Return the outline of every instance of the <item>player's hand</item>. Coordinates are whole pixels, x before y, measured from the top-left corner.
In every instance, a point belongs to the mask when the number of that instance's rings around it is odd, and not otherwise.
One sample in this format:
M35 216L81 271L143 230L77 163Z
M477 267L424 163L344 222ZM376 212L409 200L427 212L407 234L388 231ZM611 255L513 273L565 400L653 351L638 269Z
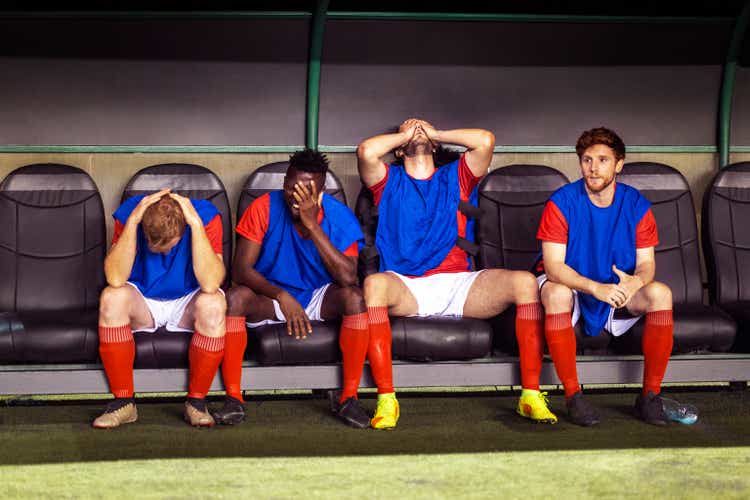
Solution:
M174 193L170 193L169 196L176 201L180 206L184 215L186 224L192 227L203 227L203 222L195 209L189 198Z
M643 286L643 282L640 277L628 274L620 270L613 264L612 269L619 279L619 286L625 291L626 295L625 302L619 307L625 306L636 292Z
M170 188L165 188L155 193L145 196L136 206L129 217L128 222L132 221L135 225L140 223L147 208L157 202L166 194L170 192Z
M615 284L610 284L598 283L593 290L593 296L599 300L608 304L616 308L619 308L623 306L628 298L626 291L619 285Z
M308 317L304 309L301 305L292 295L283 290L276 299L279 302L280 308L286 319L287 329L288 335L294 335L296 339L305 339L307 335L312 333L311 325Z
M419 125L427 136L430 141L434 144L437 145L439 141L438 138L438 132L433 125L428 122L424 120L419 120L420 124Z
M420 125L421 120L414 118L409 118L400 125L399 129L403 135L403 144L408 143L412 138L416 132L417 127Z
M296 202L293 206L299 210L300 219L304 227L311 229L318 224L317 217L322 201L323 192L318 193L316 183L311 181L308 186L301 182L294 184L294 189L293 196Z

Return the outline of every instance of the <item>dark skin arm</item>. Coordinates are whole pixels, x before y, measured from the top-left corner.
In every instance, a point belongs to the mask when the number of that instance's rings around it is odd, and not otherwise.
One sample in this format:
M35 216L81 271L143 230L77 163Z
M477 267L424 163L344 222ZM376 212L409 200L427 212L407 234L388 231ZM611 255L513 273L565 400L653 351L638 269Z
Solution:
M245 238L239 238L232 268L232 279L234 283L246 286L256 293L278 301L282 312L287 320L287 334L305 338L312 330L309 319L300 303L290 294L281 288L270 283L263 275L256 271L254 267L260 254L261 245Z
M303 228L303 232L315 245L327 270L333 278L336 284L344 287L357 285L357 258L352 256L346 256L335 247L317 222L318 213L321 205L323 192L318 193L316 183L310 182L309 187L299 182L295 186L294 196L300 215L300 223Z

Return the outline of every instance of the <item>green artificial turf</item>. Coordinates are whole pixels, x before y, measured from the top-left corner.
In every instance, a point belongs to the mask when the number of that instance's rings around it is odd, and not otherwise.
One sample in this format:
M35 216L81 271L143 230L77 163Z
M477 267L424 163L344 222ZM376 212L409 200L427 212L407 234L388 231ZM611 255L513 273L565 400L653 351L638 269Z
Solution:
M181 420L182 402L139 403L140 422L109 431L92 430L88 423L101 411L101 403L13 406L0 407L0 497L191 497L208 496L277 498L320 497L498 497L641 497L704 498L708 495L741 498L750 496L750 395L749 391L675 392L667 395L699 407L700 421L692 426L673 424L666 428L652 427L631 417L634 393L590 394L586 397L602 411L602 424L594 428L580 428L565 421L562 395L552 396L552 409L557 410L561 421L555 426L533 424L514 414L516 397L506 391L498 394L401 395L402 416L397 429L390 432L349 429L330 416L325 399L267 398L248 402L248 422L236 427L193 429ZM362 403L373 409L375 400L368 397Z

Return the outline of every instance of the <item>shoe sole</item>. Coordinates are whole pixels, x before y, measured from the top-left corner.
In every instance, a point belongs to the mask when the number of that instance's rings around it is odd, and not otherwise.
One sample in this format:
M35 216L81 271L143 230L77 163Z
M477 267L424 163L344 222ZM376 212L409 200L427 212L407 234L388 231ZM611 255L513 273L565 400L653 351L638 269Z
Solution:
M549 424L553 424L553 425L557 423L557 419L535 419L529 415L524 414L524 413L519 410L517 410L517 414L524 418L528 419L534 423Z
M92 422L92 427L98 429L105 429L103 430L113 429L126 424L135 423L137 420L137 418L133 418L135 419L123 421L116 425L110 426L102 426L96 425Z
M203 424L201 423L192 423L188 417L184 415L184 419L187 423L193 427L200 428L209 428L214 426L216 422Z

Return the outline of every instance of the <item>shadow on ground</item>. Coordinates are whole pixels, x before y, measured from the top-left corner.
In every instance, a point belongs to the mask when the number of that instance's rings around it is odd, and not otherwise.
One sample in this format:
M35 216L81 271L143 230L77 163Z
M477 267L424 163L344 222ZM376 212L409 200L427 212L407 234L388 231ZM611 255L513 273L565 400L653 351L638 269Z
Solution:
M400 454L463 453L510 451L617 449L630 448L750 446L750 392L713 392L677 392L670 395L683 402L696 405L700 411L700 420L693 426L674 424L662 429L647 425L631 416L635 393L591 393L586 396L601 410L602 423L594 428L581 428L566 422L563 395L552 395L550 404L561 420L555 425L534 424L515 414L516 397L505 392L490 396L467 393L457 396L401 396L401 419L396 430L388 432L348 428L332 417L325 399L276 399L252 400L248 403L248 420L240 426L193 429L182 421L182 401L139 402L139 422L104 432L92 429L89 424L103 409L102 403L18 406L0 407L0 464L25 464L130 459L204 457L326 456ZM370 410L374 410L375 400L367 397L362 403Z

